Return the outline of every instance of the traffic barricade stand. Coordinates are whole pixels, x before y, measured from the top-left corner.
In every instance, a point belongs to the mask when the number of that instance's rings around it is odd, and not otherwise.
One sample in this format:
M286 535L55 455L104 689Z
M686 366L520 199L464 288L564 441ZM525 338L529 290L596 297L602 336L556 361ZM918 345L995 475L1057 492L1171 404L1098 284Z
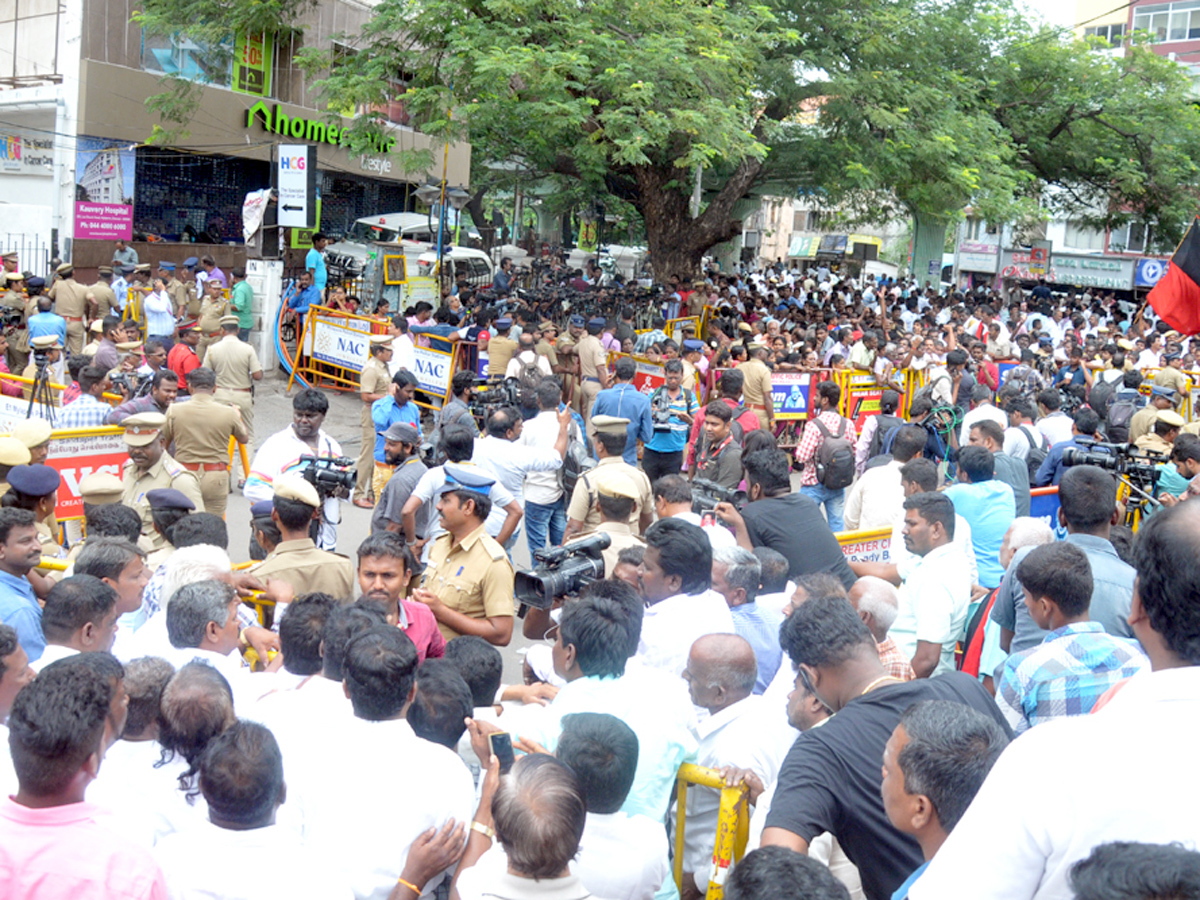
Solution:
M687 787L692 784L720 791L718 821L706 900L723 900L724 884L732 865L744 855L749 835L749 789L744 783L728 788L721 773L713 769L685 763L680 768L677 774L677 821L674 853L673 876L678 888L682 891L685 816Z

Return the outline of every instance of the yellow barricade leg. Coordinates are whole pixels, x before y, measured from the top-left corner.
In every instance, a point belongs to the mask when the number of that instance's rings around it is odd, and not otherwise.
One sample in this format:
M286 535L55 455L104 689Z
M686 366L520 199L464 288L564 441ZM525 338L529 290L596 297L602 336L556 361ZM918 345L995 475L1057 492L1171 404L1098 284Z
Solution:
M709 873L709 884L706 900L722 900L725 880L733 864L742 858L748 841L749 819L749 790L744 784L728 788L717 770L684 763L677 774L677 826L673 867L673 874L677 887L682 891L684 840L684 828L686 813L686 793L689 783L721 791L716 837L712 858L712 867Z

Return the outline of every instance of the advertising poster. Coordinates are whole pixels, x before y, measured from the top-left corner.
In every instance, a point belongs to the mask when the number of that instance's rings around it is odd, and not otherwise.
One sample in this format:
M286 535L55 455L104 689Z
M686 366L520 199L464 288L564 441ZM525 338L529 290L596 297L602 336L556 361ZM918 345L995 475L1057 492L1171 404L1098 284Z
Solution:
M879 414L883 389L877 386L863 387L851 386L847 392L847 416L854 424L860 435L868 417Z
M18 134L0 130L0 172L7 174L29 175L49 177L53 175L53 138L41 132L36 135Z
M838 532L836 536L844 556L850 561L863 562L891 562L890 550L892 529L885 529L848 532Z
M83 517L83 503L79 490L79 482L88 475L98 472L105 472L120 477L123 465L128 459L123 429L114 426L96 429L82 429L55 433L51 441L47 464L59 471L62 481L57 496L56 515L59 520Z
M239 34L236 39L232 77L232 88L234 92L260 97L270 97L274 46L273 37L260 33L255 35Z
M76 170L75 239L131 240L133 231L133 210L135 175L135 153L130 143L107 139L81 136L77 139Z
M807 419L809 414L809 402L812 377L809 373L776 372L771 375L772 398L774 407L774 415L776 420L782 421Z

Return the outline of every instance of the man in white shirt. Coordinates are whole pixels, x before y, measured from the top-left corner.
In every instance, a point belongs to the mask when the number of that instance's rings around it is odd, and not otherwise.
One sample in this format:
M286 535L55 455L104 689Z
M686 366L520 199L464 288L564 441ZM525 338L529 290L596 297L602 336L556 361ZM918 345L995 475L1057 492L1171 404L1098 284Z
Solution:
M992 403L992 392L986 385L976 384L971 390L970 398L971 408L963 417L959 433L959 445L965 444L971 428L977 422L987 420L996 422L1002 430L1008 426L1008 416Z
M777 708L752 693L758 673L755 652L746 640L736 635L708 635L697 640L692 646L683 675L693 704L707 710L710 715L698 723L699 747L697 765L718 769L729 767L751 771L764 784L774 784L783 758L792 743ZM690 786L686 803L683 875L685 886L691 880L702 895L708 891L721 794L712 788ZM673 826L677 824L677 815L673 815Z
M670 518L677 519L701 527L707 537L713 550L737 546L736 537L717 519L710 525L704 525L701 517L693 511L693 494L691 484L682 475L667 475L655 480L652 488L656 517L660 520Z
M523 495L527 544L531 558L535 551L545 546L548 539L551 546L561 545L566 527L566 514L563 499L564 491L561 480L561 466L551 470L528 470L525 475ZM561 388L555 380L544 380L536 391L540 411L538 415L523 424L516 442L518 446L546 450L555 450L562 430L559 415ZM573 431L577 440L582 440L568 410L567 440Z
M42 627L46 640L46 647L41 657L30 665L36 673L53 662L81 652L109 652L116 634L117 598L115 591L99 579L89 575L77 575L65 579L54 586L47 595L42 613Z
M513 406L504 406L493 411L487 420L485 436L476 439L472 460L493 473L501 485L524 507L524 487L527 476L532 473L555 473L562 468L568 439L568 431L572 421L571 411L567 408L555 414L558 430L552 445L547 448L517 443L523 431L523 422L520 412ZM515 533L505 545L510 548L516 537Z
M518 338L519 350L509 361L505 374L506 378L520 378L526 367L532 366L536 367L543 377L550 377L553 373L548 359L536 352L533 333L525 332Z
M849 489L844 512L845 530L867 530L891 527L901 517L905 495L899 472L905 464L922 453L928 436L924 429L907 425L899 429L892 443L892 460L886 464L868 468Z
M1074 419L1061 410L1061 395L1055 388L1046 388L1037 394L1037 403L1042 416L1037 423L1037 429L1046 439L1050 446L1070 440L1073 436Z
M1200 802L1200 782L1190 776L1200 729L1200 583L1196 567L1179 563L1200 556L1200 505L1187 503L1158 512L1138 530L1137 579L1129 619L1135 635L1150 658L1150 670L1128 680L1101 710L1034 728L1009 745L996 764L968 810L909 894L910 900L946 900L962 896L963 879L970 879L972 897L983 900L1069 900L1076 895L1068 882L1072 866L1102 844L1119 840L1195 847L1200 841L1200 820L1193 814ZM1137 787L1126 790L1097 790L1131 760L1148 761L1137 769ZM1071 759L1070 774L1044 779L1030 776L1048 759Z
M905 525L902 533L906 548L918 558L899 568L902 581L897 617L888 632L904 655L909 658L916 676L921 678L953 671L955 646L965 627L972 583L966 558L952 542L955 519L954 505L944 494L924 491L905 500Z
M656 521L645 533L646 546L639 574L641 593L647 604L635 659L676 676L683 674L692 645L698 637L716 633L735 634L732 615L724 598L711 588L712 549L700 527L674 518Z
M397 371L404 369L415 374L416 368L416 361L415 346L409 331L409 327L407 319L402 313L393 317L389 331L393 338L392 344L393 355L388 365L390 375L394 377Z
M1037 427L1033 420L1033 410L1027 399L1017 398L1009 401L1006 407L1008 414L1008 426L1005 430L1003 452L1024 462L1033 448L1049 450L1049 444L1046 437Z
M225 582L212 580L188 584L180 588L170 599L165 612L165 623L172 650L163 656L178 669L191 662L199 661L211 666L221 673L229 683L238 706L248 707L257 697L255 689L260 684L243 664L239 651L241 626L238 617L238 608L241 602L234 588Z
M199 762L199 785L208 809L208 822L197 822L194 828L166 836L154 849L171 897L255 897L274 893L293 898L348 900L353 896L347 881L312 857L297 834L275 823L277 810L285 801L283 762L278 744L269 730L253 722L238 722L212 740Z
M288 761L288 805L295 801L300 808L303 836L321 864L346 876L358 900L385 900L404 874L408 852L415 839L431 827L440 829L449 818L468 823L475 808L474 788L469 771L454 751L417 737L404 719L416 691L417 650L405 633L389 625L375 625L356 635L346 645L343 656L344 682L355 716L315 734L311 745ZM364 779L362 768L353 761L379 760L384 777ZM436 877L427 884L430 894L441 879Z

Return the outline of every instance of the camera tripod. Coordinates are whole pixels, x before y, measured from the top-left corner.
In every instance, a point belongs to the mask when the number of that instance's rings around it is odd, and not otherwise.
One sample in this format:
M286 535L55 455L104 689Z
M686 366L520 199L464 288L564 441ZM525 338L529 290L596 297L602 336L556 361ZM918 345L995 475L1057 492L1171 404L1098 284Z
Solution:
M29 405L27 409L26 418L33 418L36 403L42 405L42 416L53 425L55 420L55 400L53 391L50 386L48 360L38 360L35 357L36 369L33 386L31 387Z

